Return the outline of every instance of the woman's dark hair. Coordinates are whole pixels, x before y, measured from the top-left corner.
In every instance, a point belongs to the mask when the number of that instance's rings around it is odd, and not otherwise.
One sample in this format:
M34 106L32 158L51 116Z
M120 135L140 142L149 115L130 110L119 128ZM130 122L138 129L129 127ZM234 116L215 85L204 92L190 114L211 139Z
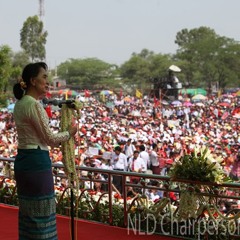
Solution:
M31 63L25 66L22 73L22 77L21 81L15 84L13 88L13 93L16 99L18 99L18 100L22 98L24 94L25 90L26 89L30 86L30 80L38 75L41 68L43 68L46 70L48 69L47 64L43 62L38 62L36 63ZM22 87L20 83L22 81L26 84L26 88L24 89Z

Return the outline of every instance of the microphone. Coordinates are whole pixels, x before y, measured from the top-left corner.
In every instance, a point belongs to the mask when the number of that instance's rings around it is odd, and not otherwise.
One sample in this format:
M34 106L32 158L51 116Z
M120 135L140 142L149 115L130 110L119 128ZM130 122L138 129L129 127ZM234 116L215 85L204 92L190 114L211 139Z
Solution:
M62 107L62 104L66 104L71 106L75 101L74 99L63 100L51 99L43 98L42 100L43 104L53 104L51 105Z

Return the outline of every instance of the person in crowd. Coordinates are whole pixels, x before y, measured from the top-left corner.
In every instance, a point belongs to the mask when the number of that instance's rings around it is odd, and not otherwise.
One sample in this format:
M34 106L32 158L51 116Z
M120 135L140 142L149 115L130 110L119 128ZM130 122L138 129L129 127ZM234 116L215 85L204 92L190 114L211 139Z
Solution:
M112 166L111 165L110 159L110 155L107 156L102 158L102 160L101 169L106 170L113 170ZM102 185L102 190L104 191L108 191L108 185L109 184L105 183L103 184ZM108 180L108 174L102 174L104 180Z
M120 146L116 146L114 149L114 153L112 154L111 163L113 170L122 171L126 171L128 170L128 166L127 157L122 151L121 147ZM122 193L122 176L116 175L114 175L113 178L113 183L116 188L117 188L120 193Z
M88 167L88 168L92 167L92 164L91 159L88 155L84 160L82 164L81 163L81 167ZM85 189L89 189L93 186L91 186L91 181L90 183L89 178L88 180L84 180L82 181L82 185L81 187ZM88 174L90 172L83 170L81 172L81 176L85 178L88 178Z
M152 149L150 153L150 161L151 169L154 175L155 174L160 174L161 171L160 166L158 152L158 147L156 143L153 143L152 145Z
M129 163L129 169L131 172L142 173L146 172L147 168L146 164L144 160L144 159L139 156L139 151L135 150L133 155L134 156L130 158ZM130 182L134 183L138 183L140 181L140 177L131 176L130 178Z
M140 151L139 155L144 161L147 168L148 169L150 169L150 158L149 154L146 150L146 148L144 144L141 144L139 147L139 151Z
M136 149L135 145L132 143L132 139L130 138L129 138L124 146L123 151L125 155L126 155L128 160L132 157L134 152Z
M19 239L57 239L56 218L56 211L54 191L54 185L52 171L51 160L49 156L49 146L56 146L74 136L77 131L77 126L70 126L68 131L53 133L49 126L49 119L43 106L39 100L43 98L47 92L49 84L48 81L47 65L43 62L31 63L25 66L22 73L22 79L14 85L13 89L14 97L18 100L15 105L13 114L18 137L18 149L14 164L14 170L16 182L19 204Z
M164 192L157 189L147 189L146 192L147 197L151 200L155 202L156 202L160 199L163 198L164 193L162 193ZM148 185L150 186L159 187L164 187L157 181L151 181Z
M229 176L230 176L233 180L238 181L240 180L240 151L239 149L237 156L236 154L236 158L234 162Z

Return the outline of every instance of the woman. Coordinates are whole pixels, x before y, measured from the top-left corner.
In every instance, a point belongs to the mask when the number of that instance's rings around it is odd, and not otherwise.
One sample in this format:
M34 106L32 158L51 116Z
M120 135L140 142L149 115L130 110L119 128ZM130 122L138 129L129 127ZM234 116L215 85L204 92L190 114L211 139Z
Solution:
M54 187L51 164L48 146L57 146L62 142L67 141L70 137L74 136L77 130L76 126L70 126L67 132L53 133L49 127L49 120L46 112L39 100L45 96L48 90L48 84L47 65L43 62L29 64L23 69L22 78L19 83L14 85L13 92L17 100L14 110L14 119L16 124L18 139L18 150L14 165L14 170L17 187L17 191L19 200L19 240L28 239L46 239L57 240L56 219L56 210L54 192Z

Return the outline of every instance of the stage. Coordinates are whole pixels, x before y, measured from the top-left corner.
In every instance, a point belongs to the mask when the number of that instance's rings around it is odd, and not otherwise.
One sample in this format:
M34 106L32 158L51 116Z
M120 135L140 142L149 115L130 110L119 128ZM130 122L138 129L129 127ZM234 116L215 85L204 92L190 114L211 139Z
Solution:
M175 240L178 238L172 238L165 236L151 235L147 235L143 233L135 233L124 228L114 227L107 225L81 220L75 220L75 240L111 240L115 238L119 238L122 240L149 239L147 240ZM0 239L9 240L14 240L18 239L18 208L16 207L3 204L0 204ZM58 240L72 240L71 231L71 222L70 218L61 215L57 215L57 220Z

